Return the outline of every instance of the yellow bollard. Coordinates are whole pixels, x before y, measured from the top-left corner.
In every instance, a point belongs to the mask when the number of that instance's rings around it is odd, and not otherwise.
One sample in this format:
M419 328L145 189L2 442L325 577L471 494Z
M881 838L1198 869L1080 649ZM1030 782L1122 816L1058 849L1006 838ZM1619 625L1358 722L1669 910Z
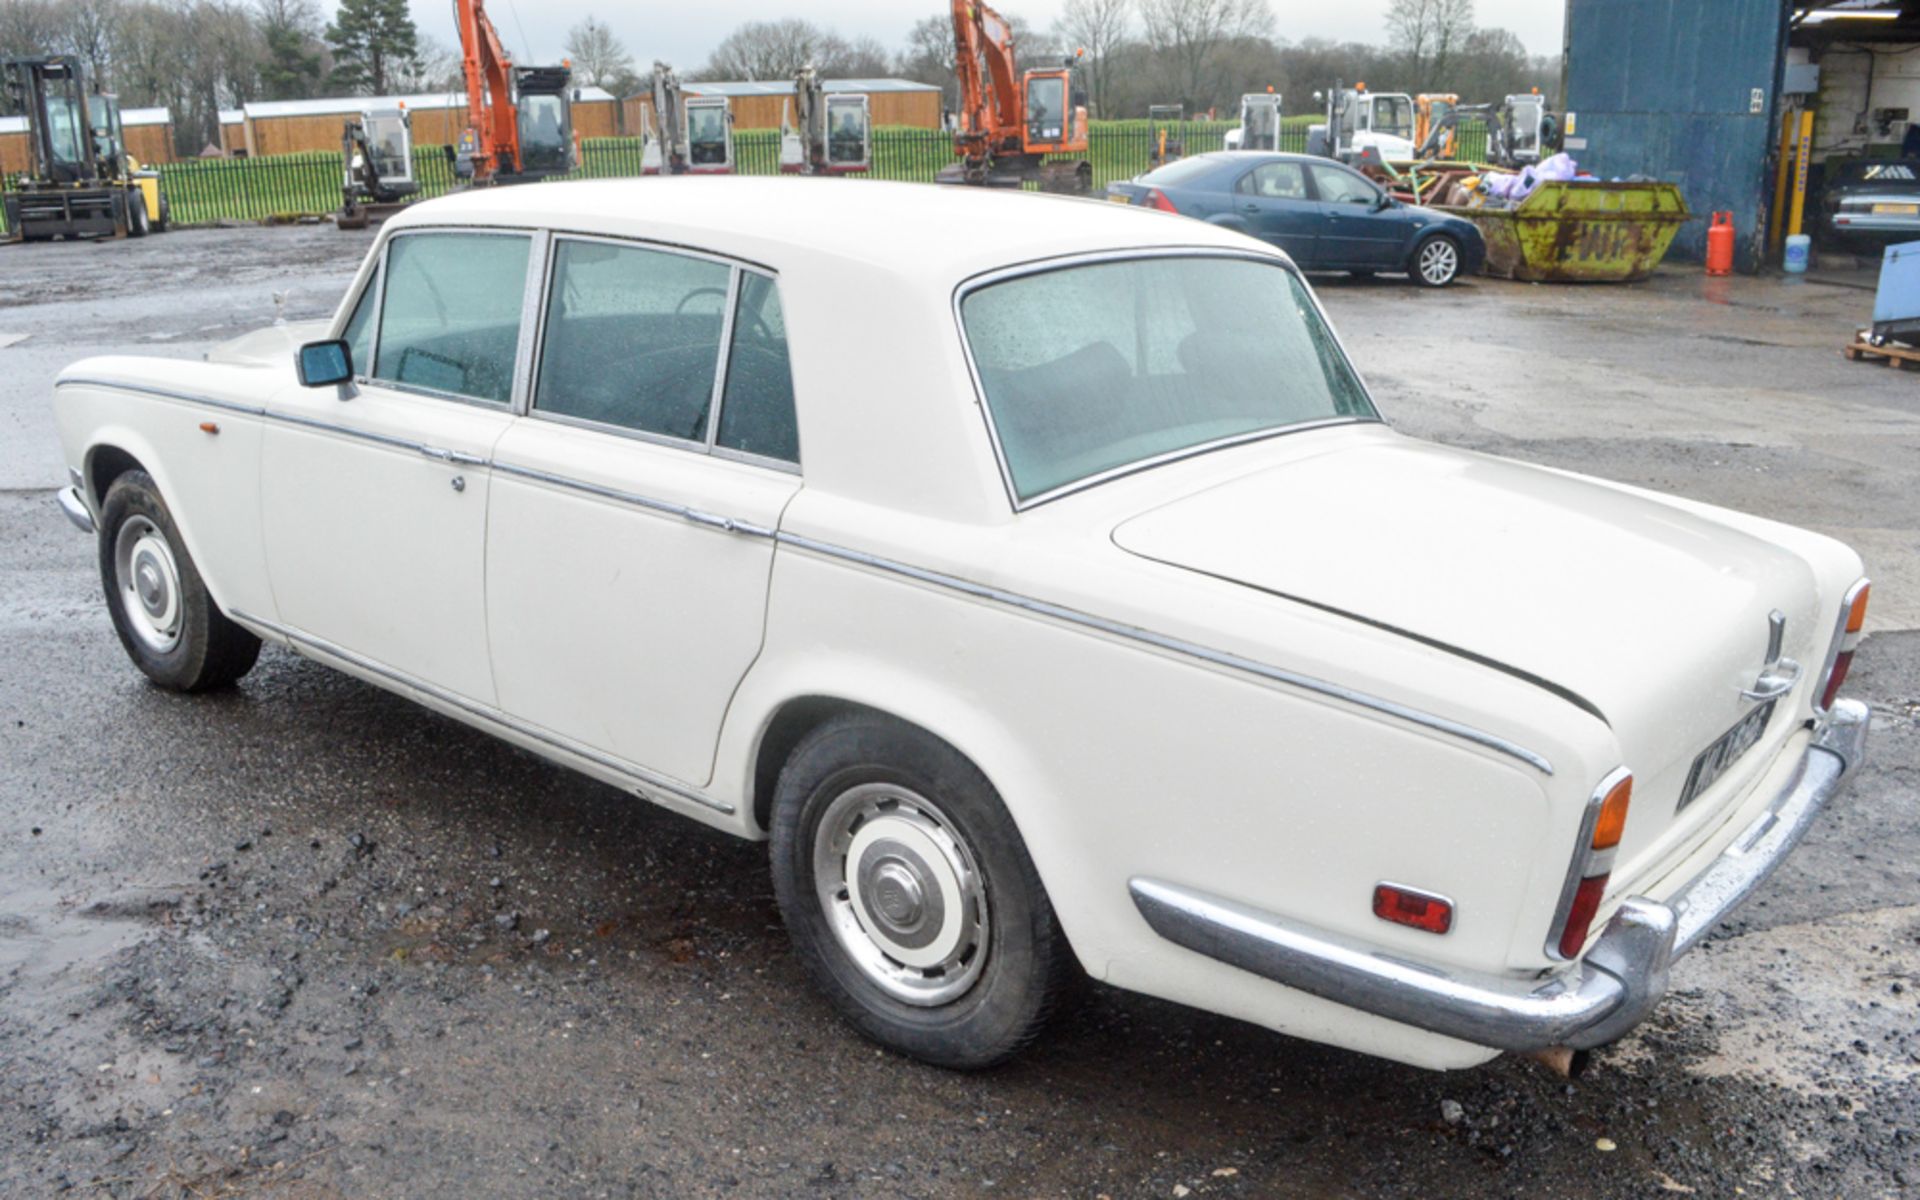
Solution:
M1787 232L1790 236L1800 234L1802 230L1814 120L1814 114L1810 111L1803 111L1800 115L1791 209Z
M1770 214L1769 257L1778 256L1782 247L1788 215L1787 210L1788 183L1793 170L1795 132L1799 116L1794 110L1783 113L1773 202Z

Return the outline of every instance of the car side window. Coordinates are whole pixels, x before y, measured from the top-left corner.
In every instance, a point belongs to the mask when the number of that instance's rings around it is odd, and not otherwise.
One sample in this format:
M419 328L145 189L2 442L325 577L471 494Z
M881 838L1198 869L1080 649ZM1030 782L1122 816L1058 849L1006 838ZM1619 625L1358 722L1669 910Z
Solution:
M1321 201L1332 203L1372 203L1379 197L1379 191L1375 186L1356 174L1337 167L1314 165L1313 169L1315 186Z
M743 272L735 316L716 446L797 464L799 460L799 445L786 333L776 281L753 272Z
M362 292L343 330L342 337L348 344L354 373L360 377L369 376L372 365L373 343L373 328L372 315L376 305L376 297L379 287L379 276L376 272Z
M1305 174L1301 163L1275 162L1261 165L1241 177L1236 184L1236 192L1263 198L1297 200L1303 200L1307 197Z
M533 406L536 410L676 439L706 442L731 270L722 263L659 250L564 238L556 246Z
M435 232L395 236L388 248L376 360L371 375L376 379L499 404L510 402L531 240L526 236Z

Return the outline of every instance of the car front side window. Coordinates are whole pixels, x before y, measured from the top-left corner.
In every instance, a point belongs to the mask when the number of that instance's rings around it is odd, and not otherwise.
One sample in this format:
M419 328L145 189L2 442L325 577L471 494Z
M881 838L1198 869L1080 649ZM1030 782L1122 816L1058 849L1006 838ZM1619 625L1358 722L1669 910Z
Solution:
M1378 189L1361 177L1343 169L1316 165L1313 169L1316 188L1321 201L1331 203L1373 203L1379 196Z
M371 376L378 380L504 405L511 400L530 243L526 236L435 232L396 236L388 247L377 347Z
M646 248L566 238L556 247L533 407L536 411L681 440L706 442L732 268L720 262Z

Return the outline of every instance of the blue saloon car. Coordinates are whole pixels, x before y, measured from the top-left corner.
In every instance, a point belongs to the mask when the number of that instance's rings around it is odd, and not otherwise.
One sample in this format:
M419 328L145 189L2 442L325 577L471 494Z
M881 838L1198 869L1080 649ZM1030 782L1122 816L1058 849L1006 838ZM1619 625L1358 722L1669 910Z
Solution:
M1381 187L1345 165L1324 158L1299 154L1223 151L1184 158L1127 181L1107 184L1107 199L1181 214L1251 234L1285 250L1303 270L1356 273L1405 272L1415 283L1438 288L1479 270L1486 252L1480 231L1469 221L1393 199Z

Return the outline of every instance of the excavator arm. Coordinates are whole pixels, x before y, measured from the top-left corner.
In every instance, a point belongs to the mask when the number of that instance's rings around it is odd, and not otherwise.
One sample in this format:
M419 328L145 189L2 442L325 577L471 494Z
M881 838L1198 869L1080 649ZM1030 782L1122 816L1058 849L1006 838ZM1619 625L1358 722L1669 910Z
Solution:
M455 0L468 98L469 129L473 136L474 182L485 182L498 173L518 173L521 168L521 153L512 85L513 64L485 10L484 0Z

